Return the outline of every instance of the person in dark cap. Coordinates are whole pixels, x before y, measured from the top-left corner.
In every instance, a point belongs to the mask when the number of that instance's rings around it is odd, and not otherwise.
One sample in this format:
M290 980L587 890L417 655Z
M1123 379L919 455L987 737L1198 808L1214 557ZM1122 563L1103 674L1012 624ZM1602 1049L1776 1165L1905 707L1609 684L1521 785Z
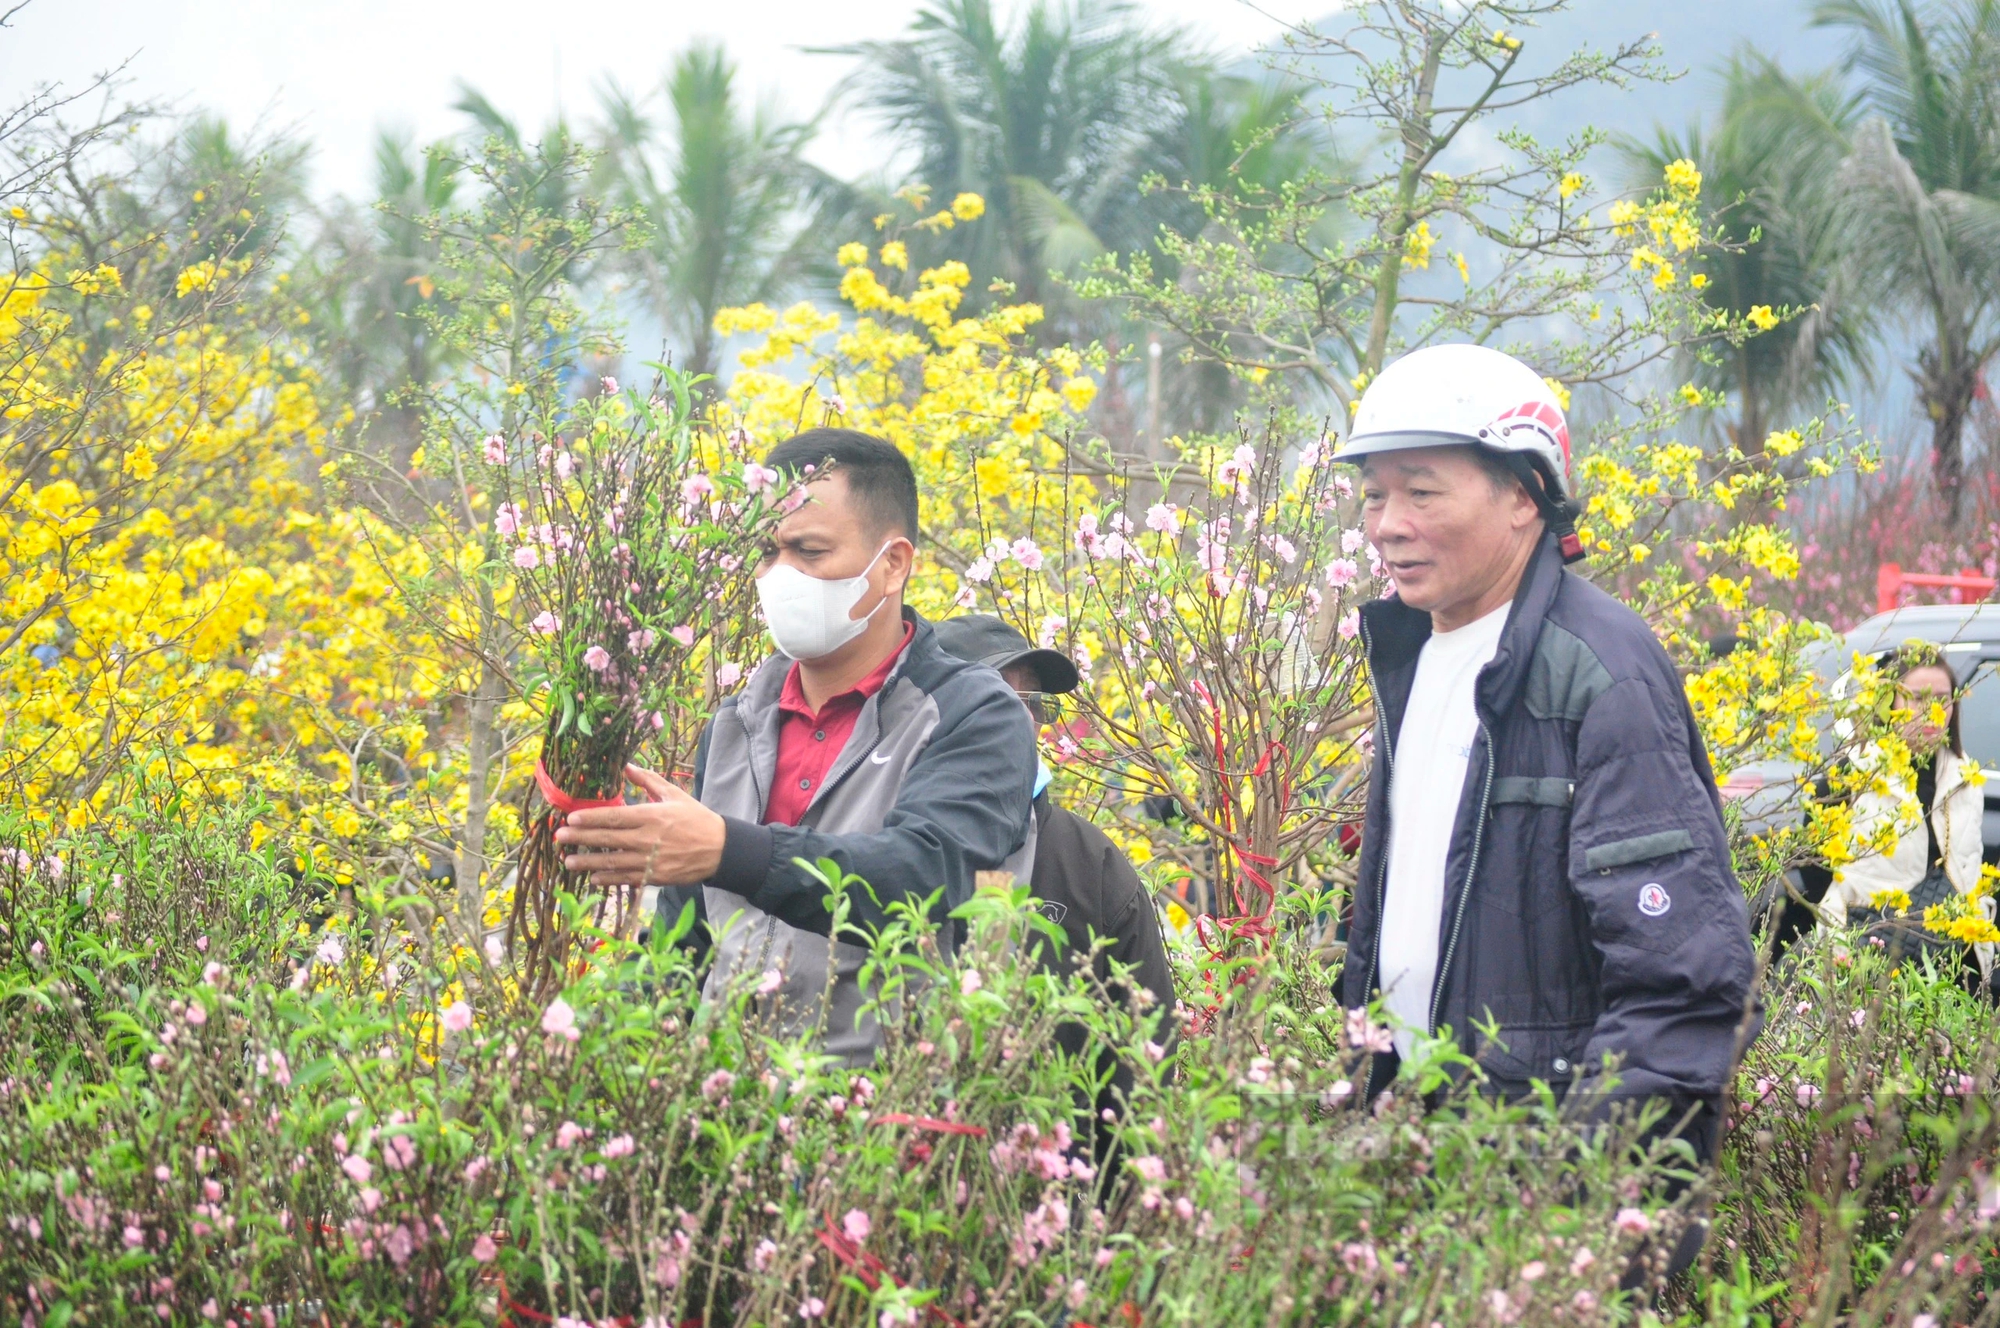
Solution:
M1167 1044L1174 1029L1175 994L1158 917L1150 894L1125 854L1097 827L1049 798L1050 770L1038 761L1032 801L1037 831L1025 881L1043 913L1065 932L1063 957L1046 945L1039 947L1039 961L1054 972L1089 955L1096 975L1120 999L1134 999L1142 1019L1157 1014L1155 1040ZM995 668L1022 699L1038 726L1051 721L1052 698L1072 692L1080 682L1076 664L1057 650L1033 647L1024 636L993 615L973 614L935 623L936 641L945 653ZM1121 1066L1115 1070L1096 1104L1095 1124L1105 1109L1117 1110L1130 1092L1131 1074ZM1082 1028L1068 1024L1058 1030L1057 1043L1071 1056L1082 1054L1085 1038ZM1115 967L1128 967L1136 991L1112 980ZM1100 937L1111 943L1092 952Z

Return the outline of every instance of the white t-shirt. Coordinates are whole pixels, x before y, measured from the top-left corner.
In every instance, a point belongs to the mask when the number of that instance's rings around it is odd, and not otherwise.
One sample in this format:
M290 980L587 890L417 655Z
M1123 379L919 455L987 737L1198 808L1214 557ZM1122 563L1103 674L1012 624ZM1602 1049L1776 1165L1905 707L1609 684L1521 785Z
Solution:
M1416 1036L1427 1032L1438 964L1447 857L1478 724L1474 706L1474 686L1479 673L1495 653L1511 605L1504 605L1455 631L1433 634L1422 648L1403 719L1393 747L1387 875L1380 929L1378 983L1386 1008L1403 1024L1393 1033L1398 1053L1409 1056Z

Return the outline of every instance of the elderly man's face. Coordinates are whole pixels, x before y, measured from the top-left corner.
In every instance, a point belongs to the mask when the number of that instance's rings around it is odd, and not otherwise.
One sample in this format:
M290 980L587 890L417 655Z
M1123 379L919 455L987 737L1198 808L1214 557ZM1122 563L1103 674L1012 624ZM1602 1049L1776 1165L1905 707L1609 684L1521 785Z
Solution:
M1518 575L1527 545L1539 537L1543 521L1533 500L1517 481L1498 484L1465 446L1442 446L1383 453L1367 457L1362 464L1365 533L1381 556L1405 605L1431 613L1437 630L1451 630L1471 620L1503 582Z

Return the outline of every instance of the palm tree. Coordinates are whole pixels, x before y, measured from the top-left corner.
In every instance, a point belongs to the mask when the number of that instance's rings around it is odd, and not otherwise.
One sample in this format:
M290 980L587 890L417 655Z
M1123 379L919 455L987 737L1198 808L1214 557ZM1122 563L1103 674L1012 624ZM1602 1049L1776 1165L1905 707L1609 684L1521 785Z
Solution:
M1133 201L1148 223L1147 244L1164 229L1182 237L1222 233L1212 226L1202 195L1211 190L1253 205L1279 198L1292 183L1338 171L1341 164L1323 118L1306 106L1306 88L1283 78L1254 79L1217 73L1201 62L1178 65L1172 75L1174 118L1151 137L1147 150L1151 173L1168 187ZM1246 382L1206 356L1181 363L1182 340L1147 332L1148 339L1161 347L1162 354L1150 355L1146 437L1153 454L1162 457L1161 436L1169 432L1226 432L1249 396ZM1173 255L1153 245L1153 263L1164 278L1180 271ZM1341 222L1328 216L1314 230L1329 239ZM1172 373L1164 372L1166 360L1175 362Z
M457 160L441 144L417 151L405 137L382 133L376 141L374 203L366 210L343 208L328 216L320 242L303 272L305 287L319 291L312 327L348 398L375 414L370 430L390 449L404 453L417 443L417 415L399 400L406 389L427 387L451 369L417 311L439 296L434 284L437 247L424 228L423 217L447 209L460 188Z
M1175 39L1141 27L1129 5L1111 0L1034 0L1010 31L997 25L990 0L939 0L916 17L910 37L835 48L860 62L845 86L907 152L907 175L947 201L961 191L980 194L987 201L989 221L939 242L973 269L972 292L982 292L995 277L1013 284L1019 298L1062 306L1049 272L1070 269L1099 253L1146 243L1157 215L1139 203L1139 181L1156 166L1151 149L1181 114L1174 77L1195 62ZM1078 312L1072 307L1052 308L1060 327Z
M1962 0L1921 8L1912 0L1819 0L1814 22L1846 29L1854 35L1848 66L1859 74L1865 105L1874 115L1856 131L1847 167L1854 252L1872 266L1895 300L1926 325L1913 376L1932 427L1932 474L1954 525L1961 509L1964 471L1963 432L1989 363L2000 348L2000 0Z
M304 202L309 144L281 137L259 138L254 128L248 135L235 134L222 118L200 114L187 123L158 160L156 172L163 194L202 198L185 220L217 254L246 254L279 245L293 212Z
M719 46L699 42L677 56L663 83L664 122L628 94L614 87L604 92L600 141L612 200L638 210L651 225L648 241L624 256L624 266L649 309L683 350L683 366L696 373L715 374L721 352L713 321L722 307L776 298L832 258L823 229L803 223L803 213L823 204L837 192L801 156L816 126L784 120L768 102L746 114L735 89L736 68Z
M1117 304L1089 299L1068 281L1114 255L1148 251L1163 271L1173 265L1154 245L1163 227L1188 237L1208 224L1199 191L1271 192L1325 164L1326 142L1315 117L1301 113L1302 88L1280 79L1257 80L1220 74L1209 56L1141 23L1136 8L1119 0L1034 0L1007 30L997 25L990 0L937 0L918 15L907 38L838 48L860 62L844 87L903 149L896 159L906 178L925 185L940 202L969 191L987 199L989 220L936 238L928 248L964 260L973 271L970 293L977 302L996 278L1047 310L1051 337L1078 342L1101 338L1110 350L1144 347L1149 369L1142 427L1115 352L1094 414L1107 437L1124 446L1143 434L1155 453L1163 431L1225 427L1244 387L1216 366L1178 364L1178 344L1162 344L1154 331L1131 321Z
M1770 331L1712 351L1689 366L1697 383L1733 395L1738 409L1730 440L1746 454L1757 452L1779 416L1789 408L1810 405L1849 379L1869 376L1866 351L1873 322L1863 257L1844 244L1838 166L1849 153L1859 105L1831 73L1792 78L1767 57L1745 52L1725 66L1721 108L1711 133L1695 127L1679 135L1660 129L1653 143L1622 143L1635 187L1655 186L1672 160L1693 159L1702 170L1704 199L1725 244L1706 256L1705 303L1740 320L1758 306L1802 309L1803 313Z

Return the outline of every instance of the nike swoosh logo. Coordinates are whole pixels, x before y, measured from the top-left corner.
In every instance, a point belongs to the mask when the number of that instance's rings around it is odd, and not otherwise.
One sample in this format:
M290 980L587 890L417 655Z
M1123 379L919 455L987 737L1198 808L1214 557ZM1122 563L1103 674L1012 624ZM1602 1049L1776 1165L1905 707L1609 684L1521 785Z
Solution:
M879 765L886 765L891 758L891 754L885 753L872 753L869 759L871 763Z

